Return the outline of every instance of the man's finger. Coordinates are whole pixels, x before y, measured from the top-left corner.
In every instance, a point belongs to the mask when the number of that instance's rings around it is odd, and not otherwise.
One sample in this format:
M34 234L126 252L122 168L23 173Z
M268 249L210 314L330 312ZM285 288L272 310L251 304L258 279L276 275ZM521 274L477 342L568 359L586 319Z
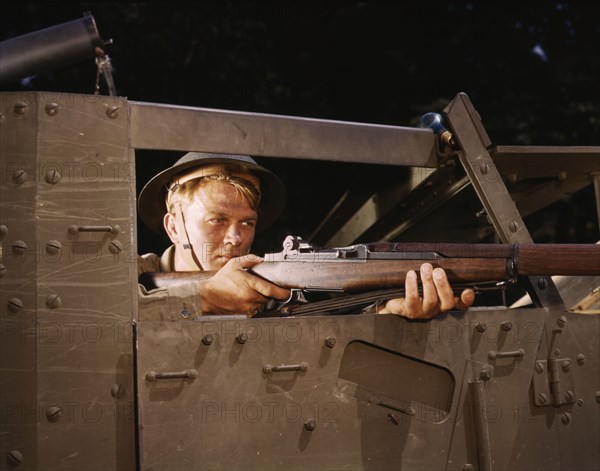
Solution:
M228 261L228 264L235 264L237 268L245 269L250 268L262 262L264 259L258 256L252 254L248 254L243 256L234 258Z
M420 270L423 293L422 311L424 315L431 316L437 313L439 303L438 294L432 276L433 269L432 265L428 263L423 263Z
M290 290L285 288L280 287L265 280L256 276L248 274L248 287L259 293L266 298L279 299L285 299L289 298L290 294Z
M455 298L455 308L459 310L465 310L469 308L474 302L475 298L475 292L471 289L465 289L460 296Z
M406 274L405 287L405 299L403 305L403 312L397 313L410 318L420 318L423 312L421 304L421 300L419 294L417 276L415 271L411 270Z
M440 268L436 268L433 272L433 281L437 290L437 294L439 302L440 311L447 311L456 307L457 302L455 298L454 293L447 278L447 276L444 270Z

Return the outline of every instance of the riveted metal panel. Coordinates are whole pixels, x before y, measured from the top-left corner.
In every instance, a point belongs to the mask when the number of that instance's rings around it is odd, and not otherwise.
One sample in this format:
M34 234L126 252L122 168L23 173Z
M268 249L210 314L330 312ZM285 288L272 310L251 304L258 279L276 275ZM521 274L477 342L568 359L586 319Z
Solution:
M17 342L33 349L36 353L30 372L35 376L37 386L27 391L35 393L24 406L31 413L14 426L21 429L31 421L34 429L36 460L27 461L29 469L131 469L135 464L133 365L131 325L137 308L135 250L135 197L132 155L128 148L128 117L126 100L115 98L69 94L37 93L32 107L36 114L35 130L30 139L36 146L27 172L31 188L29 213L24 216L18 207L12 206L7 210L31 224L26 235L32 239L28 252L33 274L31 281L35 289L31 298L31 320L18 326L28 334L10 334L11 347ZM7 154L18 164L23 164L23 153L16 142L14 151Z
M428 322L413 322L394 316L342 316L277 319L257 319L208 317L198 321L164 322L141 321L138 325L138 366L141 469L465 469L527 469L541 466L545 469L591 469L599 454L592 449L583 456L567 455L558 444L564 429L562 411L536 405L532 393L536 359L545 354L547 323L556 322L556 314L542 309L509 310L487 308L443 315ZM586 381L584 403L580 405L577 396L571 407L579 407L580 413L571 413L570 432L575 435L588 434L590 445L597 438L598 416L593 391L598 389L597 364L589 365L590 375L576 381ZM573 324L597 333L598 318L562 313ZM192 377L156 379L162 373L186 374L192 370ZM581 353L589 357L599 352L593 341ZM246 333L245 343L239 343L238 335Z

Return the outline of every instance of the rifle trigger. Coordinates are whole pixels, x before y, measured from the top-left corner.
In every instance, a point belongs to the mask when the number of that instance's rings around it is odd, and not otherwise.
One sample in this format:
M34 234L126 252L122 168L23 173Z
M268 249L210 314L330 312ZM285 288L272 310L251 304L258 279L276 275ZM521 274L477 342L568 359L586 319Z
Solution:
M292 288L290 291L290 296L283 302L283 306L293 303L307 304L309 302L308 301L305 297L303 290L298 288Z

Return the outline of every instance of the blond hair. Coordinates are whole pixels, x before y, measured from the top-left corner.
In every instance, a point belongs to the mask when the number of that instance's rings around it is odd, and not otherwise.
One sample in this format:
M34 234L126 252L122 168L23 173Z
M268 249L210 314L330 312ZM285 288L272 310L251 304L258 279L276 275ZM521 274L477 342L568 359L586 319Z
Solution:
M166 206L169 213L175 213L176 204L182 206L191 204L193 202L195 193L209 182L221 182L231 185L242 198L249 204L252 209L256 211L259 206L261 195L259 190L253 182L243 176L243 174L256 178L250 173L246 171L241 172L236 170L234 173L215 173L191 179L181 184L176 182L170 185L166 197Z

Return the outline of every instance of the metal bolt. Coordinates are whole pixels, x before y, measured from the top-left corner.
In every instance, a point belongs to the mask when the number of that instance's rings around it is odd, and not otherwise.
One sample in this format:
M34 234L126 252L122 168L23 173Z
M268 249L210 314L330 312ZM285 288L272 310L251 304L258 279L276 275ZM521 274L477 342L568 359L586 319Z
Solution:
M560 356L561 353L559 349L557 348L555 348L553 352L555 356Z
M569 412L565 412L562 414L561 421L564 425L565 425L569 424L571 420L571 415Z
M62 250L62 246L60 242L56 240L51 240L46 243L46 252L52 255L56 255L57 254Z
M60 307L62 303L61 299L60 298L57 294L51 294L47 296L46 300L46 304L48 308L52 309L56 309Z
M509 228L512 233L517 232L517 231L519 227L517 222L515 221L511 221L509 224Z
M484 163L480 164L480 171L483 175L487 175L489 170L489 166L487 163Z
M117 106L111 106L106 109L106 115L111 119L116 119L119 115L119 107Z
M111 388L111 395L115 398L119 398L123 396L125 391L125 388L120 384L114 384Z
M18 184L22 184L26 182L27 180L27 173L25 170L21 169L17 169L13 174L13 179L14 183Z
M244 332L240 332L236 337L236 339L237 343L241 344L245 344L247 342L248 338L247 334Z
M314 419L307 420L304 424L305 429L312 432L313 431L316 429L317 423Z
M114 240L110 242L109 246L109 250L112 254L116 255L120 253L123 249L121 242L117 240Z
M334 337L329 337L324 340L325 345L329 348L334 348L337 342L337 339Z
M6 267L2 264L0 264L0 278L2 278L6 273Z
M16 467L20 465L22 463L23 457L22 453L18 450L12 450L7 453L7 464L12 467Z
M565 171L559 171L557 177L559 181L563 181L566 180L567 176L567 172Z
M207 334L203 337L202 342L203 344L208 346L212 344L214 340L214 338L212 334Z
M21 300L17 298L12 298L8 301L7 306L9 310L10 311L15 314L19 312L23 307L23 304Z
M517 182L517 175L514 173L510 173L512 174L507 175L507 180L511 183L513 184Z
M6 119L5 115L2 113L0 113L0 125L4 123Z
M27 249L27 245L24 241L18 240L17 240L12 243L12 250L14 254L18 254L19 255L24 253Z
M191 316L192 315L190 311L185 307L184 307L180 313L181 317L185 319L189 319Z
M545 404L547 400L547 395L544 393L538 393L537 397L539 402L543 404Z
M567 320L565 316L561 316L557 319L557 323L559 327L564 328L567 324Z
M582 405L583 407L584 401L584 400L580 398L580 399L577 400L577 405L581 407Z
M61 178L61 177L60 173L55 169L53 169L48 171L45 177L47 183L51 184L55 184L59 182Z
M58 112L59 107L57 103L48 103L45 107L45 109L46 113L50 116L55 116Z
M8 229L6 225L0 225L0 237L4 237L8 232Z
M586 359L585 355L583 354L578 354L576 358L579 365L583 365L585 363Z
M509 321L503 321L501 324L501 329L506 332L512 330L513 326L511 322Z
M478 322L475 328L477 332L478 332L482 333L486 331L487 327L487 325L486 324L482 322Z
M561 363L561 369L562 367L563 371L568 372L570 369L571 365L571 361L569 360L563 360Z
M547 287L547 282L546 278L540 278L538 281L538 288L542 290L545 290Z
M23 102L19 102L15 104L13 108L14 112L18 115L23 115L27 112L28 108L28 104Z
M573 391L569 390L567 390L565 394L565 400L568 402L574 402L575 398Z
M483 369L480 373L479 378L484 381L488 381L491 379L492 375L489 369Z
M60 419L62 412L62 411L59 407L55 406L49 406L46 410L46 416L49 422L56 422Z
M598 391L595 396L596 402L600 403L600 391Z
M472 464L468 463L464 465L462 471L474 471L475 469L475 468Z
M544 371L544 366L542 362L540 361L536 361L535 365L535 369L537 373L543 373Z

